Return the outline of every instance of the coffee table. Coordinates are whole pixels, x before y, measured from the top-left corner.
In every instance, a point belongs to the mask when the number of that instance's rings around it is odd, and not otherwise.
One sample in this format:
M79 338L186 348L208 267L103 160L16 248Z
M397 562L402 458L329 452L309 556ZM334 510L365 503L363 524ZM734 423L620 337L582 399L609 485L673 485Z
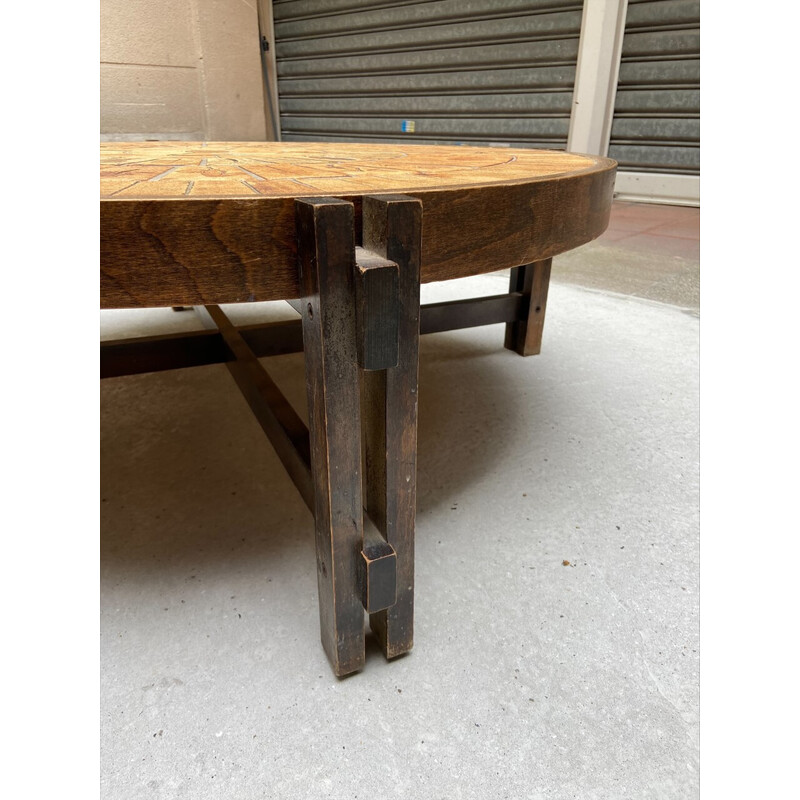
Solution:
M413 639L418 344L420 334L505 322L505 346L524 356L540 352L552 257L598 237L608 225L616 163L605 158L542 150L377 144L182 142L102 143L101 148L101 308L194 307L205 323L205 331L102 343L101 378L224 362L314 516L322 644L337 676L360 670L365 658L365 613L388 659L410 651ZM474 275L511 268L508 294L420 306L420 284ZM303 350L305 357L309 425L305 426L258 359ZM301 316L294 321L234 327L219 304L287 300Z

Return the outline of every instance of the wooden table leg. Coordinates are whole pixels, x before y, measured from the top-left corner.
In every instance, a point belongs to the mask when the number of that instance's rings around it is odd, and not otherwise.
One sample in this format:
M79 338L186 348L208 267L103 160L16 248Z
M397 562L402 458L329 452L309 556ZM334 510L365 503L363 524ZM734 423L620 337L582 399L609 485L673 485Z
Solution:
M388 659L410 651L413 645L414 578L414 535L416 506L417 392L420 314L420 263L422 207L420 202L407 196L364 196L363 205L363 248L398 264L397 302L399 313L392 318L398 326L398 364L381 371L362 371L363 406L362 410L366 457L366 509L396 554L396 601L391 607L370 615L370 623Z
M330 198L296 200L299 272L303 296L301 310L305 351L322 643L337 676L360 670L364 662L364 608L388 658L410 651L413 641L414 537L416 498L417 387L420 311L421 202L404 196L364 197L363 210L364 248L354 248L353 204ZM366 503L362 506L362 434L365 445Z
M508 323L506 327L505 347L525 356L535 355L541 353L541 347L552 259L547 259L511 269L510 292L522 292L528 299L528 313L526 319Z
M296 201L298 259L303 297L302 317L308 402L311 461L313 476L317 566L322 643L336 675L342 676L363 668L365 656L364 635L364 612L359 589L359 575L363 537L363 522L359 404L359 375L356 338L354 219L353 204L340 200L324 198Z

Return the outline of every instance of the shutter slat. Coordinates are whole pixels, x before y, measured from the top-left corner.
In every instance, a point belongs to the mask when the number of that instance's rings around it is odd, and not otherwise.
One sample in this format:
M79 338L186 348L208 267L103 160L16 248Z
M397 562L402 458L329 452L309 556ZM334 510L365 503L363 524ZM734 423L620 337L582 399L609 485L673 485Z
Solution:
M363 97L388 95L423 96L430 94L468 94L494 92L528 91L533 85L543 92L568 89L570 94L575 81L575 68L567 66L528 69L489 69L483 70L382 75L378 82L372 76L324 77L305 79L284 78L281 84L281 97L286 98L312 96L321 98L354 96Z
M654 28L684 26L692 27L698 24L700 12L700 4L698 0L664 0L660 2L649 2L629 5L626 20L626 30L633 30L647 27Z
M375 10L390 16L394 10L410 8L417 18L436 19L442 15L452 16L450 9L461 10L460 16L490 14L499 10L514 11L523 11L558 9L567 6L580 7L580 2L566 3L562 0L516 0L512 2L489 2L482 0L397 0L273 0L273 15L276 22L320 16L329 17L342 14L355 13L366 15Z
M618 81L618 87L667 85L674 86L691 86L699 88L700 82L700 62L698 58L689 59L662 61L634 61L621 63Z
M699 53L700 39L699 28L692 30L687 30L635 33L625 33L623 38L622 57L623 61L651 58L656 59L667 56L676 57L696 57Z
M411 28L427 25L439 25L454 21L488 20L493 18L547 13L567 7L578 12L582 11L582 2L576 0L568 4L557 0L530 0L514 3L488 3L484 0L442 0L438 2L404 3L378 7L373 3L366 7L354 10L341 3L319 0L313 5L297 3L296 14L290 17L284 4L282 16L275 15L275 32L277 37L285 41L292 39L343 34L362 33L372 30L387 30L395 28ZM308 8L304 14L299 7L304 5ZM281 7L276 5L276 11Z
M416 117L442 116L547 116L558 115L568 119L570 114L572 93L544 93L512 94L473 94L411 97L407 96L374 97L296 98L285 98L280 101L280 112L287 115L350 116L377 116L394 115L402 118L412 107Z
M677 113L700 115L700 93L698 89L654 90L650 89L640 90L626 87L617 91L615 106L615 117L620 114L627 114L640 112L660 114L667 117Z
M677 172L695 174L699 171L700 159L700 147L643 145L614 144L609 148L609 157L618 161L621 169L626 169L665 172Z
M682 119L616 118L612 125L611 135L615 143L631 143L637 140L645 140L650 143L656 142L675 143L687 143L695 145L699 140L700 124L699 119Z
M480 21L456 22L432 26L361 32L355 34L284 40L276 42L276 55L278 59L325 57L336 55L402 51L412 56L416 50L497 42L547 40L555 38L580 36L581 11L562 14L551 14Z
M400 52L387 54L355 55L334 58L278 61L278 78L314 77L361 75L404 74L426 74L439 71L461 71L477 68L527 66L536 64L547 65L569 65L574 69L578 57L578 37L572 39L500 45L478 45L470 47L430 50L411 53Z
M488 140L519 138L553 140L567 137L569 125L569 118L519 119L515 118L487 119L426 118L417 116L413 118L415 123L415 136L456 139L475 137ZM396 136L402 132L401 118L313 117L284 117L284 124L286 132L311 133L362 134Z

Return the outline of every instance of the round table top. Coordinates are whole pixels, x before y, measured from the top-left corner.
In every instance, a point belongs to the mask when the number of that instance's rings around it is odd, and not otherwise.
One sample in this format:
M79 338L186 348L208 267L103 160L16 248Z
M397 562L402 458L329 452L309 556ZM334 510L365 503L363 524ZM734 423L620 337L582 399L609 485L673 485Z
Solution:
M614 163L606 159L551 150L450 146L249 142L111 142L101 144L101 199L150 198L157 199L213 197L218 198L295 198L304 196L361 195L377 192L412 193L428 189L467 188L555 179L608 168Z
M546 258L584 243L601 234L608 222L616 163L610 159L558 151L485 147L326 143L228 142L106 142L101 144L101 303L105 308L256 301L298 297L293 200L304 197L339 197L354 202L358 240L361 197L371 194L407 194L421 199L423 206L422 281L442 280L501 269Z

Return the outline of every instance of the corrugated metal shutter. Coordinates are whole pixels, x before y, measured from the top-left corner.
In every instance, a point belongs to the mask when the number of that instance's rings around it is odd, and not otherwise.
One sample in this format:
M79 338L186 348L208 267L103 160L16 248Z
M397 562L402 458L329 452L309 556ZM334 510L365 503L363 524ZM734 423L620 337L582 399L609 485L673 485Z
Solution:
M699 4L696 0L629 0L609 151L609 156L617 160L621 168L634 171L697 175L700 167L699 116L700 109Z
M433 1L275 0L273 6L282 138L286 141L349 141L488 144L505 143L520 147L566 148L583 3L554 0L437 0Z

